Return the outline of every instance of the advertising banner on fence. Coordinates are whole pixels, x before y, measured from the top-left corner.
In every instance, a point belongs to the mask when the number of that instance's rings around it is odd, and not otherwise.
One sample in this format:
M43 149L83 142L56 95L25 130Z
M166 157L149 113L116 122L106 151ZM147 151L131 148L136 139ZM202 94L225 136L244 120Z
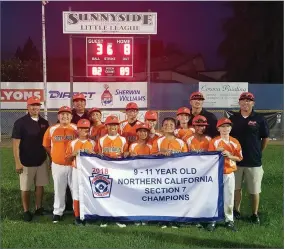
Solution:
M63 33L68 34L157 34L157 13L153 12L89 12L67 11L63 11Z
M239 97L242 92L248 92L248 83L244 82L199 82L199 91L203 93L205 100L203 106L206 108L234 108L239 107L238 101Z
M112 83L90 82L75 82L73 85L73 92L76 93L81 92L86 96L87 104L87 108L95 107L105 109L109 109L120 108L124 109L127 103L132 101L137 103L140 108L147 108L147 82L116 82ZM26 82L1 82L1 109L26 109L25 103L29 97L34 96L40 97L43 101L44 97L44 88L43 83L33 82L34 83ZM56 109L64 105L70 105L70 82L48 82L47 87L47 95L48 93L47 106L48 109L54 108Z
M104 158L102 159L95 155L90 155L83 153L77 157L77 161L79 185L80 215L82 219L105 219L117 221L179 221L183 222L198 221L210 221L223 219L223 166L224 160L219 152L207 152L199 154L188 153L182 154L177 154L170 157L158 156L151 156L139 157L132 159L115 159Z

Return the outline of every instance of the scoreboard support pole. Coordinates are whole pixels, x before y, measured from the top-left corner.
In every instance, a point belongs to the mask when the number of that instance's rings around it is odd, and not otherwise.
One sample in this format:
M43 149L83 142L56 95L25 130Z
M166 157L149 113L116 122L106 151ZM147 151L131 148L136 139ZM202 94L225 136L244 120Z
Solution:
M151 75L150 65L151 63L151 37L152 36L148 35L148 47L147 52L148 50L147 59L147 108L150 109L150 100L151 102L150 98L151 94L150 95Z
M73 49L72 38L72 34L70 34L69 37L69 54L70 62L69 60L70 68L70 106L72 109L73 105L73 97L72 99L73 93L73 82L74 78L73 67ZM69 11L71 11L71 7L69 7Z

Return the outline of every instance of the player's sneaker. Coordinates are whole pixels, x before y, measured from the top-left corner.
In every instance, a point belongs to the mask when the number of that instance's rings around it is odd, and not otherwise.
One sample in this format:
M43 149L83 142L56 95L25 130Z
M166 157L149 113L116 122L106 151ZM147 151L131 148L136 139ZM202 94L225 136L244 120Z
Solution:
M83 225L83 221L81 221L80 217L75 217L74 224L78 226L79 225Z
M24 221L28 222L32 221L33 216L32 215L29 211L27 211L23 213L23 217Z
M117 222L116 224L121 228L125 228L126 226L126 224L121 223Z
M258 215L257 214L253 214L250 218L251 222L255 224L260 224L260 220Z
M210 222L212 223L209 223L206 227L207 230L211 232L215 230L216 226L216 223L214 222Z
M228 221L230 222L226 222L225 225L226 228L235 232L238 230L236 228L233 221Z
M53 221L53 223L57 223L62 220L62 216L58 215L53 215L52 223Z

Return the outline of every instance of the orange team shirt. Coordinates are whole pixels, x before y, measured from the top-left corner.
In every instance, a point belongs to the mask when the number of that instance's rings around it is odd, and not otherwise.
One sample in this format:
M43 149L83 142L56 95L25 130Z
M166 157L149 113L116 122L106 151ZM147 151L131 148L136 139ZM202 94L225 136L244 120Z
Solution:
M77 128L75 124L70 124L70 125L66 127L62 127L59 123L48 128L44 135L43 142L43 146L47 148L51 148L51 154L52 162L53 162L60 165L71 165L71 162L66 160L65 157L65 153L67 148L68 142L74 140L77 136Z
M69 142L67 146L66 155L67 158L69 156L75 151L87 149L93 151L96 144L95 145L95 141L91 140L92 139L81 140L77 138L72 141ZM74 159L72 162L72 166L75 167L76 167L76 162Z
M99 139L95 150L97 153L101 153L105 155L106 156L113 158L119 158L123 156L123 153L128 151L128 145L125 137L123 137L118 134L114 136L109 136L107 133L106 135L102 137Z
M147 144L153 145L154 141L163 136L161 133L155 132L154 134L150 134L147 142L149 143Z
M195 132L194 128L190 128L186 129L182 128L179 128L174 131L174 135L178 138L184 140L182 141L186 142L188 138L192 136Z
M142 124L142 122L138 120L137 120L133 126L129 124L127 120L120 122L119 131L120 135L126 138L129 145L137 140L137 136L136 129L138 126L138 125Z
M100 124L102 125L95 126L91 126L90 131L90 139L94 140L96 143L99 139L99 138L107 134L107 130L104 124Z
M221 137L222 136L218 136L211 140L209 144L209 151L216 151L218 147L219 148L225 148L223 149L229 152L234 156L236 156L240 158L238 159L243 159L241 146L238 140L230 136L230 141L228 142L224 141ZM224 172L224 174L229 174L237 170L236 163L235 161L228 159L230 158L225 157Z
M208 136L202 136L204 137L200 140L198 140L194 135L187 139L186 143L188 147L189 151L208 151L209 145L210 140L211 142L211 138Z
M150 155L151 153L152 145L148 144L149 143L144 144L140 144L137 142L132 143L129 147L129 152L131 153L133 152L137 154L138 155Z
M155 154L159 152L163 152L170 151L173 153L187 152L188 151L186 143L183 140L176 138L170 140L164 136L160 138L158 138L154 143L151 152L151 154Z

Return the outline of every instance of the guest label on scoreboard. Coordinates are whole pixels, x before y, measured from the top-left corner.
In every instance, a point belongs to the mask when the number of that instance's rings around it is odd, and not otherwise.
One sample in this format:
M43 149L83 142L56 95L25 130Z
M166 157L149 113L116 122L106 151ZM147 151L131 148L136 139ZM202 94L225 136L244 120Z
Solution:
M127 37L86 37L86 55L87 77L133 77L133 38Z

